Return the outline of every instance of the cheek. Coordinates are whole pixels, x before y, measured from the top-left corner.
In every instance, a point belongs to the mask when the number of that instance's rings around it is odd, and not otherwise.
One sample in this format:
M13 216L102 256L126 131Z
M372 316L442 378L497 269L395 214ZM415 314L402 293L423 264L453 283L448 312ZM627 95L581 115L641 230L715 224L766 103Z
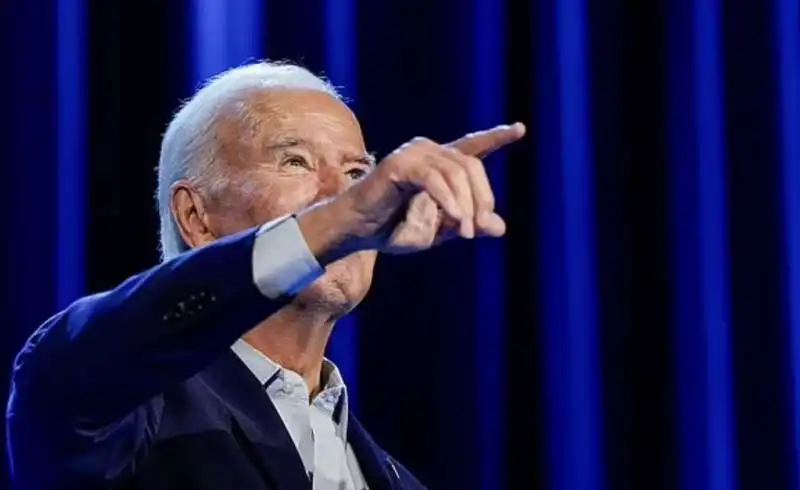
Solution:
M304 209L312 203L317 193L315 184L312 179L280 176L274 176L270 181L257 185L246 185L242 198L246 203L249 218L255 226L287 214L295 213Z

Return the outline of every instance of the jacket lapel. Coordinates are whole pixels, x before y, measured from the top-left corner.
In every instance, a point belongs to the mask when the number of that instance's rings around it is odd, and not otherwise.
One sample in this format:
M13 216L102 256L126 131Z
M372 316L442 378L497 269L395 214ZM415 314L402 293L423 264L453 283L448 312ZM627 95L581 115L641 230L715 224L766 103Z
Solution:
M349 412L348 419L347 439L354 452L359 465L370 490L395 490L401 488L399 478L393 465L386 454L375 442L353 415Z
M232 433L245 452L264 477L266 481L279 489L295 490L312 489L312 482L308 477L301 459L277 411L263 388L255 377L232 351L226 351L212 366L200 373L199 378L217 395L220 400L230 411L234 418Z

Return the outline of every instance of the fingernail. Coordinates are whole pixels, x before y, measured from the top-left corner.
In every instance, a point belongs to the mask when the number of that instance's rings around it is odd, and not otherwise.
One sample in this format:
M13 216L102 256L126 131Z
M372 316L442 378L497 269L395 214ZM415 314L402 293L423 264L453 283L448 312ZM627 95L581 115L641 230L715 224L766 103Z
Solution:
M471 220L465 220L467 219L461 221L459 229L459 232L462 237L466 239L470 239L473 238L474 232L471 225L472 225Z

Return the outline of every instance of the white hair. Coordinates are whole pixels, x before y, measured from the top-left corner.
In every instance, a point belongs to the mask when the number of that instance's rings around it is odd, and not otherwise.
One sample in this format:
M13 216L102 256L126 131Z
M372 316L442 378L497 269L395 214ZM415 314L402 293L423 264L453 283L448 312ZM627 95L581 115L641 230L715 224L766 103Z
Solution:
M255 92L271 89L292 89L315 90L329 94L341 100L339 93L330 82L297 65L285 63L263 61L230 69L208 80L177 112L170 123L163 137L158 168L158 180L156 196L160 221L160 247L162 260L168 260L189 249L180 233L170 205L172 187L178 180L187 179L215 187L225 180L217 163L219 155L218 141L215 137L214 126L223 111L243 102ZM246 111L240 110L241 117L246 117Z

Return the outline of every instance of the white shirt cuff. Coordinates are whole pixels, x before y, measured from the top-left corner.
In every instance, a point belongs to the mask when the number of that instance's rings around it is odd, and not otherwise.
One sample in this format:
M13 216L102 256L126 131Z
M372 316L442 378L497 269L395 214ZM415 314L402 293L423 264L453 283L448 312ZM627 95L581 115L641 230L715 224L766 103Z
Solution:
M253 251L253 273L254 283L262 294L275 300L284 295L295 295L308 286L325 272L309 249L295 217L290 215L269 222L259 228L256 235Z

